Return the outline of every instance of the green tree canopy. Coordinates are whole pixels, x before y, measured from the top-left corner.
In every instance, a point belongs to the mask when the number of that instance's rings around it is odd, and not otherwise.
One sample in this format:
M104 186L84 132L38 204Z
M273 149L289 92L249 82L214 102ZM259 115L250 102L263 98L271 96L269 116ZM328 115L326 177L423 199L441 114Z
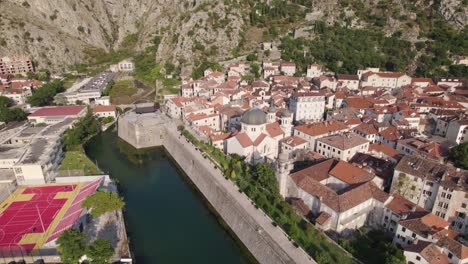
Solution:
M0 121L2 122L6 122L6 123L14 121L21 121L26 119L27 117L27 115L25 111L20 108L9 108L3 107L5 108L0 108Z
M62 262L67 263L77 263L80 257L85 254L86 246L86 236L83 234L77 232L76 230L70 229L61 234L57 240L58 250L61 256Z
M27 102L33 106L41 106L48 105L52 103L56 94L64 91L64 89L62 81L56 80L55 80L51 82L43 85L33 92L32 96L31 96L27 98Z
M67 150L74 149L82 144L84 140L100 132L101 128L99 122L98 122L90 109L89 108L87 113L84 117L80 118L78 122L72 127L74 128L69 129L65 132L64 139L65 145Z
M450 150L449 157L450 160L454 162L455 166L458 167L465 169L468 169L468 142L464 142L466 143L459 144L458 146L454 147Z
M274 169L267 164L263 163L258 163L260 164L255 165L253 173L253 179L255 180L263 187L274 193L278 193L278 185Z
M113 255L115 251L114 250L111 243L107 240L106 239L98 238L90 244L86 250L86 254L92 264L105 264L109 263L110 259Z
M105 213L110 212L115 210L119 210L123 208L125 204L122 198L115 193L98 190L95 194L87 197L82 204L82 207L85 208L91 209L91 215L95 217L99 217Z
M0 96L0 108L4 108L9 107L13 104L13 101L9 98L4 96Z

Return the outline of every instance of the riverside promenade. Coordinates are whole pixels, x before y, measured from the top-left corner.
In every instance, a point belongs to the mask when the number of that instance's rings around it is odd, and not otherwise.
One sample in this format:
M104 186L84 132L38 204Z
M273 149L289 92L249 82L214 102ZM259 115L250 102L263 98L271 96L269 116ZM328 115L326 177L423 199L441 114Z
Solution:
M165 128L166 132L163 144L168 153L173 157L180 167L188 176L227 224L260 263L266 263L270 264L281 263L315 264L316 262L304 251L300 248L294 246L282 229L273 225L271 220L261 209L257 209L249 198L245 194L240 192L237 186L231 181L226 179L224 176L209 159L205 158L200 151L183 137L177 129L175 124L168 124Z

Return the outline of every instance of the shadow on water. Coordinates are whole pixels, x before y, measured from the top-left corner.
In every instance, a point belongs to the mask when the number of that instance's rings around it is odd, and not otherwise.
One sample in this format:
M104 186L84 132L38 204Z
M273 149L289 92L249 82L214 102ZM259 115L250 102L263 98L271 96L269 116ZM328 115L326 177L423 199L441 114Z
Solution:
M85 147L86 152L92 160L96 160L100 168L118 182L119 189L126 203L125 218L133 255L137 263L221 263L225 264L244 263L257 263L253 257L199 192L193 184L177 166L163 148L153 148L141 150L137 150L118 138L115 131L109 130L91 139Z

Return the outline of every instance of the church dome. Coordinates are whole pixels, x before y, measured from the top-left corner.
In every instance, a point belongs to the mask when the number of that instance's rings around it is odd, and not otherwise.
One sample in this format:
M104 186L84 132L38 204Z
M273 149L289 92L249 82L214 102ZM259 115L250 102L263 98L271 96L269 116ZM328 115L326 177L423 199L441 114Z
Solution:
M250 109L244 113L241 119L241 122L250 125L259 125L266 124L267 122L266 115L262 110L258 109Z

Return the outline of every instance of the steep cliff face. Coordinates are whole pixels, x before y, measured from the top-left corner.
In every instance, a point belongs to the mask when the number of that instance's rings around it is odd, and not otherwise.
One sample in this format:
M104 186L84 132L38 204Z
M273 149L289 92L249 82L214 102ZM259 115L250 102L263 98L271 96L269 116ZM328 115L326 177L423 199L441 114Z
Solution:
M137 47L141 48L148 44L148 40L157 35L161 35L163 39L158 56L161 60L177 58L183 61L191 61L195 50L210 50L211 54L222 56L227 55L232 47L236 46L239 41L239 35L243 22L239 12L233 9L227 10L223 3L216 1L209 3L197 1L171 0L109 0L103 1L83 0L0 0L0 54L23 53L30 54L34 59L39 67L47 67L59 70L65 69L65 65L83 62L86 57L84 52L86 48L94 47L106 50L119 47L125 37L135 33L138 39ZM220 28L212 25L222 19L227 27Z
M190 65L195 60L209 57L213 59L222 59L230 56L233 49L239 46L249 32L249 15L251 7L246 1L183 0L0 0L0 55L15 53L23 53L31 55L38 67L45 67L58 71L65 70L67 65L85 62L87 58L86 52L87 48L100 48L107 51L121 47L127 36L132 35L137 41L131 47L137 49L146 47L155 36L161 36L162 40L156 57L158 61L170 60L174 62ZM467 9L462 0L443 0L425 1L384 0L378 1L371 0L359 1L362 7L358 8L352 0L310 0L307 7L309 11L306 20L320 19L332 24L336 22L356 27L365 27L369 25L368 17L372 8L383 3L391 6L394 14L387 18L385 31L390 34L397 30L403 31L410 38L418 37L418 29L414 30L403 20L395 18L405 16L413 20L417 9L435 5L440 14L460 29L467 25ZM406 4L410 2L417 6L416 10L409 11ZM379 14L380 11L374 14L374 20L388 14ZM261 35L263 30L258 30L256 34ZM255 40L261 41L261 36Z

